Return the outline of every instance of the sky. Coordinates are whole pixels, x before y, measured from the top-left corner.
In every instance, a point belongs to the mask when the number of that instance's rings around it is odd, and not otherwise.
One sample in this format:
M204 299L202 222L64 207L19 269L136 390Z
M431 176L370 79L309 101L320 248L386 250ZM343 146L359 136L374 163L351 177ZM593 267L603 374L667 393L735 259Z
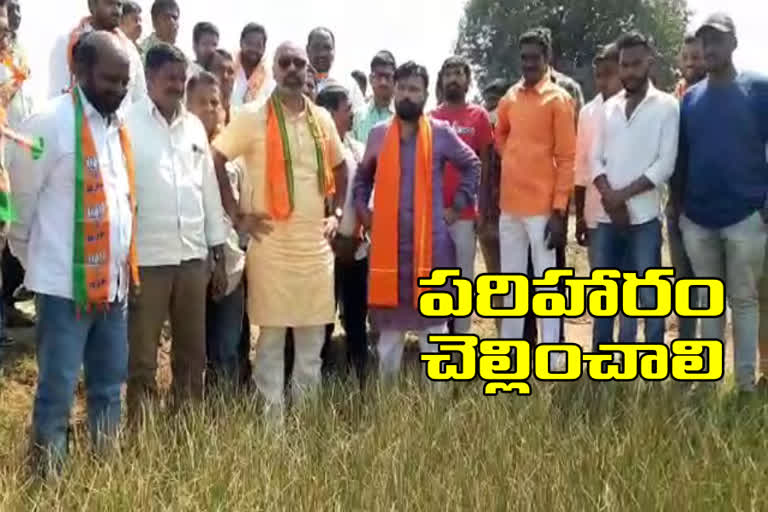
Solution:
M334 31L337 43L336 72L347 75L354 69L368 70L370 59L379 49L390 49L399 62L414 60L427 66L432 77L454 46L465 0L268 0L179 0L181 7L181 27L177 43L188 55L192 55L192 28L197 21L211 21L217 25L222 33L221 46L231 50L237 50L240 30L245 23L255 21L265 26L268 33L268 53L284 40L292 40L304 44L309 30L318 25L328 26ZM46 70L51 49L57 37L70 30L87 11L87 0L21 0L23 17L20 38L28 53L32 72L30 86L35 97L44 97L47 90ZM736 58L737 66L768 72L768 32L765 28L768 12L768 0L731 0L726 10L735 18L740 45ZM689 0L689 5L694 11L694 24L706 14L722 8L723 0ZM144 34L151 32L149 9L153 0L139 0L144 10Z

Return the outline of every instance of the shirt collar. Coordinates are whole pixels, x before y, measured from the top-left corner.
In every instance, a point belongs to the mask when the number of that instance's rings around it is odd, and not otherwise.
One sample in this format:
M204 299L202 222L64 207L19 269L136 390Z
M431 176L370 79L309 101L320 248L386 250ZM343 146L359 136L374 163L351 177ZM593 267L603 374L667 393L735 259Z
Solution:
M145 103L145 107L149 115L157 120L162 122L170 128L173 128L177 125L182 122L187 112L183 102L180 102L179 108L177 111L176 115L169 125L168 122L148 95L143 100Z
M636 108L631 117L633 117L649 102L653 101L663 93L653 85L653 84L649 79L648 89L644 98ZM624 115L627 99L626 90L623 90L610 99L616 98L614 105L620 107L622 111L622 115Z
M521 90L526 91L534 91L539 94L542 94L553 82L552 70L548 69L540 81L536 85L532 87L528 87L525 85L524 78L521 79L519 83Z
M641 104L645 103L647 100L652 99L656 97L661 93L653 84L649 79L647 92ZM624 89L614 96L614 97L620 100L620 102L625 103L627 99L626 89Z
M383 109L381 109L376 106L375 99L372 97L369 103L368 113L375 113L384 112L388 114L394 114L392 107L392 101L388 106Z

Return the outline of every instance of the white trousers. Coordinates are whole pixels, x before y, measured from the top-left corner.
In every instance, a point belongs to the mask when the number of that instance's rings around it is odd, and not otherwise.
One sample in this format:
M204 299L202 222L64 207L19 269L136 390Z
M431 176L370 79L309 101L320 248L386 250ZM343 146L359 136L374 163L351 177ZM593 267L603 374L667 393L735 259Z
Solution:
M267 408L277 407L281 412L284 404L284 385L285 347L286 327L261 327L255 354L253 371L255 384L265 399ZM325 339L325 326L294 327L294 362L291 391L294 402L317 388L321 381L321 352Z
M400 372L404 348L406 331L394 330L382 330L380 336L377 348L379 357L379 371L380 377L385 378L395 376ZM421 353L436 353L438 348L436 344L430 344L427 337L431 334L446 334L448 331L446 323L438 326L433 327L418 332L419 345Z
M459 219L449 227L450 233L455 246L456 254L457 266L461 269L462 277L470 279L474 282L475 276L475 264L476 248L477 244L474 220ZM461 334L470 333L472 322L472 316L465 318L454 318L454 332Z
M499 225L501 261L501 271L506 274L527 274L528 260L528 251L530 246L535 275L540 278L545 270L556 267L556 260L555 249L548 249L545 233L549 217L545 216L537 216L519 217L501 213ZM560 336L560 325L559 318L542 318L540 322L541 342L546 343L558 343ZM524 318L504 318L502 322L501 335L502 339L518 340L522 339L524 327ZM505 299L505 307L514 307L514 294L510 293ZM556 287L538 289L542 291L556 290Z

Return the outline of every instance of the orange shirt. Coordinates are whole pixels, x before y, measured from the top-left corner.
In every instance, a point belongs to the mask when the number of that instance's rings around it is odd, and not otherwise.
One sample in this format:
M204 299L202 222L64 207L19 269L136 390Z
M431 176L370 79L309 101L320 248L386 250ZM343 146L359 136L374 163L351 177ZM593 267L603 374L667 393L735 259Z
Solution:
M548 215L555 210L565 210L574 184L574 167L576 142L575 115L572 100L566 91L551 81L548 73L535 87L525 87L521 81L512 87L500 102L498 108L498 120L495 131L497 149L502 158L500 205L501 212L521 216Z

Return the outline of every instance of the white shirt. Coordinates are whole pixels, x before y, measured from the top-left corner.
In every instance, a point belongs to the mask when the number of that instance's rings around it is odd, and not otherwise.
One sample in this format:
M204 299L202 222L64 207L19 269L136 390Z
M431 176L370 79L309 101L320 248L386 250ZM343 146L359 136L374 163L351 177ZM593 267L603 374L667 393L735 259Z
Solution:
M224 244L230 230L226 223L206 132L200 120L181 105L179 113L169 126L149 97L130 107L125 121L132 139L136 171L137 218L137 249L140 266L178 265L183 261L206 258L210 247Z
M577 141L574 172L575 176L575 185L586 188L585 210L584 214L587 227L592 229L597 227L597 219L602 213L601 196L592 181L592 151L598 127L599 128L600 118L603 114L604 102L602 94L598 94L594 99L583 107L580 112L578 122Z
M353 192L353 184L357 169L365 153L365 148L363 144L357 141L348 134L343 138L345 155L344 156L347 168L347 188L342 216L339 226L338 233L344 236L351 237L356 235L355 230L357 226L357 218L355 209L352 198ZM359 247L355 254L355 260L360 261L367 257L369 249L369 243L366 239Z
M231 99L231 107L234 112L245 105L244 99L248 89L248 79L242 66L239 66L235 77ZM255 98L247 103L249 108L260 108L267 100L274 90L276 86L271 69L267 63L266 56L262 58L265 66L265 79L259 92Z
M623 188L643 175L654 184L655 188L630 198L627 203L631 225L641 224L660 217L662 212L661 190L663 186L673 173L678 149L679 115L678 100L649 84L647 95L636 108L628 120L626 116L626 91L621 92L606 102L594 146L592 173L593 180L604 174L613 190ZM597 222L610 223L610 219L601 206Z
M71 31L58 38L53 47L50 58L49 67L49 97L54 98L70 87L71 77L67 54ZM130 77L127 94L121 106L121 110L125 109L131 104L146 96L147 90L142 59L134 44L126 38L119 37L121 44L129 58L130 64ZM89 24L85 30L94 30Z
M74 105L70 95L62 95L44 105L42 110L28 119L21 128L22 133L34 134L44 139L45 149L40 159L35 162L28 153L21 153L9 170L19 219L11 225L9 240L12 251L26 269L25 286L33 292L73 299L72 266L73 256L75 185L75 124ZM110 222L110 256L111 260L109 300L122 299L127 295L129 280L127 260L130 246L133 218L130 206L127 172L118 130L119 122L114 116L107 121L80 92L85 115L89 123L96 149L105 190Z

